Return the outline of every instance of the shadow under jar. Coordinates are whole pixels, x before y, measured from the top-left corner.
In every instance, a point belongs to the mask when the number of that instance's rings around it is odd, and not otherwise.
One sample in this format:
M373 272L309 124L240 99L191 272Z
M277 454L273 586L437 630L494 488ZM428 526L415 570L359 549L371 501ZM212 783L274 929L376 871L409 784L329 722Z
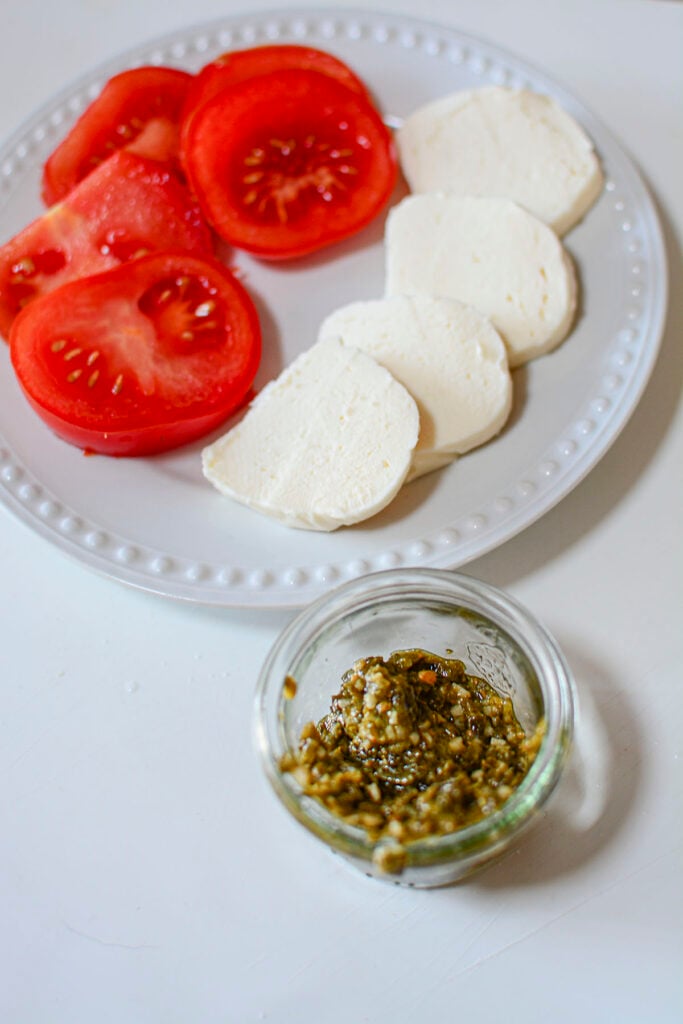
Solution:
M520 605L504 592L458 572L409 568L382 572L356 579L330 592L303 611L281 634L267 657L257 684L256 740L269 781L286 808L313 834L368 875L408 886L431 887L455 883L500 855L534 818L557 784L571 744L574 710L573 684L563 656L549 632ZM294 772L282 768L284 758L298 750L303 728L327 716L344 674L360 659L417 649L464 663L466 674L484 679L500 697L511 699L516 718L529 739L542 731L539 748L523 780L500 806L476 822L444 834L431 835L399 844L389 834L378 838L331 812L320 800L305 793Z

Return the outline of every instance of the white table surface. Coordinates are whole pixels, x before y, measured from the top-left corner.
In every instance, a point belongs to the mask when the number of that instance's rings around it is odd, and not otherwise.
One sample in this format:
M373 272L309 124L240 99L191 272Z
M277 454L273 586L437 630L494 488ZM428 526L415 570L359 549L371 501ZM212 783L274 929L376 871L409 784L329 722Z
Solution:
M543 619L568 654L582 701L577 753L542 821L503 860L463 886L421 893L372 882L331 856L284 814L262 778L250 741L253 688L259 665L292 612L220 610L166 601L100 577L67 558L4 511L0 513L2 675L0 705L0 1019L5 1024L98 1022L219 1024L456 1020L670 1022L683 1020L681 771L683 767L681 481L683 475L681 237L683 230L683 4L670 0L580 0L574 2L395 0L392 9L440 21L489 39L544 68L577 94L613 131L641 169L659 204L673 283L669 317L658 364L638 409L606 457L562 503L511 541L467 566L467 571L510 591ZM3 7L0 37L0 137L5 137L53 93L96 64L160 33L246 9L246 0L59 0L26 0Z

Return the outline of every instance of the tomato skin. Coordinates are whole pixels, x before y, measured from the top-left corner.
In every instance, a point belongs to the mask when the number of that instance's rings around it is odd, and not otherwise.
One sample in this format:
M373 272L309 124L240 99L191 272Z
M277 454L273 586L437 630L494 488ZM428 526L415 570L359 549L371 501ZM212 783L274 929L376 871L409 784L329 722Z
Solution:
M222 90L254 76L287 69L297 69L315 70L330 76L361 95L368 96L368 91L362 80L343 62L333 55L315 48L293 44L271 44L225 53L206 65L193 79L188 89L181 116L181 144L188 131L191 118L198 109Z
M214 249L211 234L194 200L170 171L159 164L122 150L103 163L72 191L66 199L35 220L0 248L0 333L7 338L14 318L21 309L36 298L73 279L110 269L142 252L163 249L185 249L198 255L211 255Z
M236 277L221 264L182 253L159 253L119 266L113 270L66 284L31 304L15 319L10 336L11 361L20 384L34 410L59 437L90 452L121 456L151 455L190 442L218 426L246 400L262 355L260 326L254 303Z
M311 253L349 236L364 228L388 202L397 177L397 161L391 135L370 101L329 76L313 70L287 69L253 77L221 91L194 113L180 152L188 179L204 213L218 235L231 244L264 259L287 259Z
M108 80L101 92L86 109L64 139L47 159L43 172L42 197L48 207L62 199L97 166L116 151L125 148L142 156L167 163L178 169L178 135L180 114L193 76L183 71L170 68L150 66L124 71Z

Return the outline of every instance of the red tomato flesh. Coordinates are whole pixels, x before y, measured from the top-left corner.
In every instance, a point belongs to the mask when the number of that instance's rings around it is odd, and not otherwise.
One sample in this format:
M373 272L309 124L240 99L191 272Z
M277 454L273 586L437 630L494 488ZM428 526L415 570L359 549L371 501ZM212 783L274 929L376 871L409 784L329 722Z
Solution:
M234 412L247 396L259 364L261 348L260 326L254 305L240 282L224 266L182 253L164 253L145 257L103 274L69 283L32 304L14 321L10 342L11 358L17 377L31 405L59 437L86 450L111 455L147 455L176 447L209 432Z
M396 159L391 136L370 100L330 77L315 70L288 69L250 78L220 92L201 107L191 119L181 152L188 179L209 222L223 240L263 258L284 259L310 253L355 233L368 224L388 202L396 179Z
M181 117L181 135L185 136L191 117L200 107L223 89L255 76L292 68L314 70L328 75L365 97L368 91L361 79L342 61L329 53L310 47L292 44L273 44L225 53L204 67L192 81L188 89Z
M7 338L12 321L19 311L36 298L71 280L110 269L139 255L164 249L182 249L201 255L212 255L211 234L196 204L170 171L153 162L122 150L104 163L70 193L66 200L52 208L0 248L0 333Z
M164 67L141 67L118 74L108 81L97 98L90 104L66 136L49 157L44 168L42 193L45 205L52 205L65 197L73 187L116 151L124 148L146 157L169 163L178 170L178 136L180 115L192 77L186 72Z

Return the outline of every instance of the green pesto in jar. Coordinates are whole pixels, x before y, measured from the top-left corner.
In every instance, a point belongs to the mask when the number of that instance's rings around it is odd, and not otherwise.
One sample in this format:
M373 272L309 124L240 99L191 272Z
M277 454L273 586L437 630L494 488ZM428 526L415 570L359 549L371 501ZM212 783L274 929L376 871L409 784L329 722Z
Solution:
M512 703L481 678L468 675L462 661L417 650L396 651L387 658L369 657L358 661L343 675L340 691L332 699L330 712L316 724L311 721L303 727L298 748L282 756L280 768L294 775L305 793L318 799L335 815L352 825L364 829L373 841L392 838L399 846L424 837L447 834L474 823L497 810L521 783L533 762L544 733L542 721L528 738L516 717ZM400 870L400 854L395 865L388 861L385 870Z

